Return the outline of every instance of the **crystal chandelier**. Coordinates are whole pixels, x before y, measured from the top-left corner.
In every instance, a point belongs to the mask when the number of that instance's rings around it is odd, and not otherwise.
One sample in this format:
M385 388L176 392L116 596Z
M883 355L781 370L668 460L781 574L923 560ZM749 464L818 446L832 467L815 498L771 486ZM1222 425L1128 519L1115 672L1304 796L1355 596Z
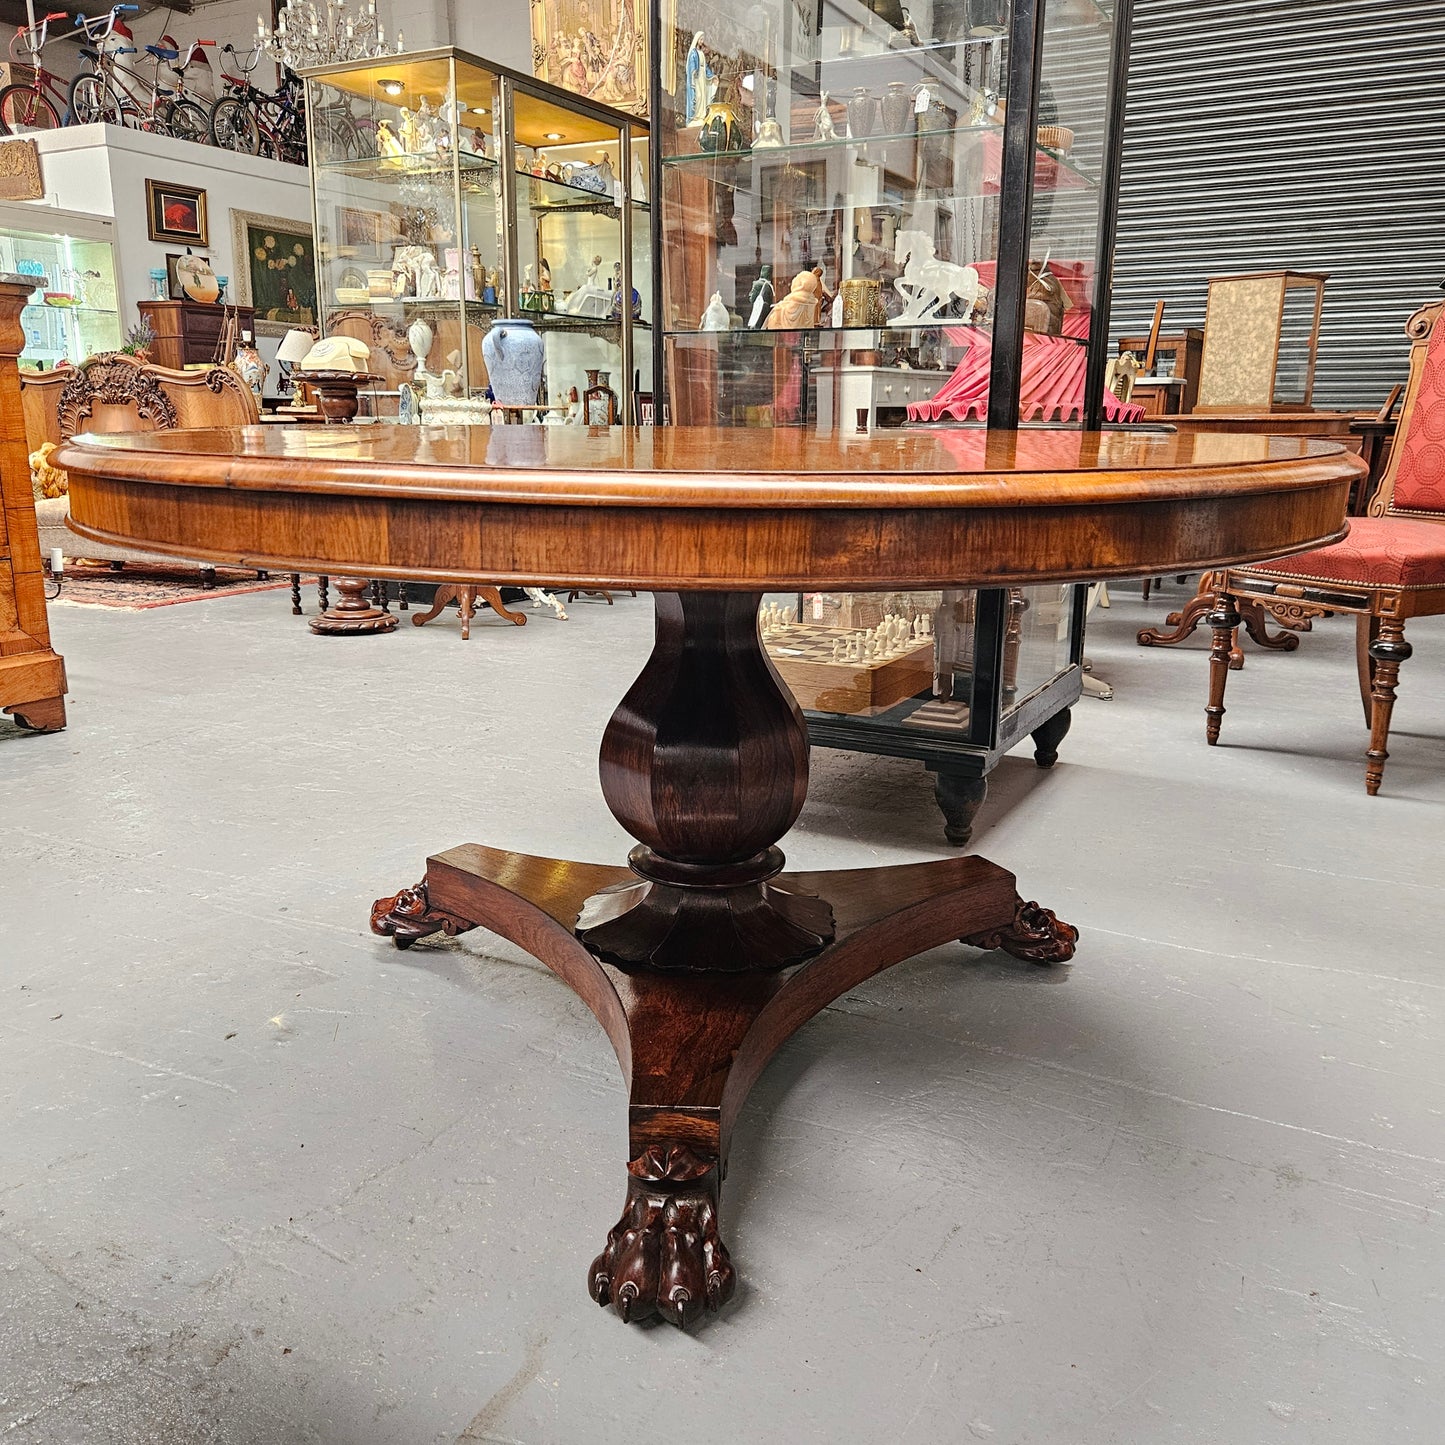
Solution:
M293 0L279 11L275 32L268 31L263 17L258 17L257 44L282 65L294 70L350 62L404 51L403 32L397 31L394 47L387 44L383 25L377 18L375 0L367 0L357 14L348 13L347 0Z

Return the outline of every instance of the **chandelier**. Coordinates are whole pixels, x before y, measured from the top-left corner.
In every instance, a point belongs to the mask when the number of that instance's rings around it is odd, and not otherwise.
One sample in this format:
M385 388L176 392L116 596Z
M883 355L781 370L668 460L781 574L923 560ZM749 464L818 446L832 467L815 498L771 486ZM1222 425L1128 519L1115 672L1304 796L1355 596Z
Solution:
M383 26L376 16L376 0L367 0L357 14L348 13L347 0L293 0L279 12L275 31L268 31L263 18L258 17L257 44L282 65L293 70L338 64L403 52L403 35L399 28L393 47L387 44Z

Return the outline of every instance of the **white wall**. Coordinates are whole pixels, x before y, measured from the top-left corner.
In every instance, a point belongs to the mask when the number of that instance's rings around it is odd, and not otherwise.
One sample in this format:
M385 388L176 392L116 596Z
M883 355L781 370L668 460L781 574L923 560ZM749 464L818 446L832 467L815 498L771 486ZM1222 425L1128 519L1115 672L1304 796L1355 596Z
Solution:
M527 74L531 74L531 40L529 0L409 0L378 0L378 11L386 13L387 33L393 35L398 26L402 29L408 51L451 44Z
M165 254L185 249L173 242L152 242L147 233L146 178L201 187L207 192L209 246L195 250L208 256L215 271L232 279L227 298L236 298L236 279L246 261L233 253L231 209L238 209L311 223L310 174L303 168L111 126L93 125L36 133L47 192L46 200L28 203L38 213L50 207L113 219L118 298L123 331L139 319L135 303L151 297L149 270L165 265ZM277 340L258 337L258 344L269 361ZM35 229L43 229L44 221L37 215Z

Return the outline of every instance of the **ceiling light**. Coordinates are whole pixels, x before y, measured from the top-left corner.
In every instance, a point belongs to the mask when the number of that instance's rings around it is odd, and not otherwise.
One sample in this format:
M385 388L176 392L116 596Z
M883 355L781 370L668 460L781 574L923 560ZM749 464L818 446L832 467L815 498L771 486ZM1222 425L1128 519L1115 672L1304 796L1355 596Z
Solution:
M565 136L561 133L555 132L549 132L544 134L544 139L550 142L558 142L564 140Z
M400 79L379 79L376 85L388 96L394 98L404 93L405 85Z

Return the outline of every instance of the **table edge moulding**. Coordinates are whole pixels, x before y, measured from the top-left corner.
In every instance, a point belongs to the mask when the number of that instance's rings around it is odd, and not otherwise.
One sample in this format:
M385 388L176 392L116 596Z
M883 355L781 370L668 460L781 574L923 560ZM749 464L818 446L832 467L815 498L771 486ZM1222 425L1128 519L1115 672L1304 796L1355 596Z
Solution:
M66 726L64 698L67 688L64 661L51 646L17 361L25 341L20 315L40 278L0 272L0 711L12 715L21 726L37 732L58 731Z
M1071 959L1079 932L1019 890L1013 872L977 856L835 872L789 871L778 845L802 810L808 779L808 725L763 646L757 612L766 589L831 574L865 590L1007 577L1124 576L1297 551L1342 535L1348 489L1361 464L1330 445L1258 438L1140 439L1072 433L968 434L960 451L940 439L807 442L779 433L517 427L444 431L399 427L348 433L258 428L187 435L135 438L76 438L56 459L70 472L73 518L80 531L274 567L376 576L404 571L635 586L656 592L655 647L602 734L600 788L614 818L638 841L623 865L571 862L465 843L429 857L423 880L375 902L370 926L400 946L483 927L527 950L577 992L611 1038L628 1092L627 1194L621 1217L586 1273L589 1294L627 1320L657 1316L684 1326L730 1299L737 1275L718 1227L719 1196L732 1130L751 1087L779 1046L831 1001L904 958L958 941L1045 965ZM727 483L714 459L729 452L756 471Z

